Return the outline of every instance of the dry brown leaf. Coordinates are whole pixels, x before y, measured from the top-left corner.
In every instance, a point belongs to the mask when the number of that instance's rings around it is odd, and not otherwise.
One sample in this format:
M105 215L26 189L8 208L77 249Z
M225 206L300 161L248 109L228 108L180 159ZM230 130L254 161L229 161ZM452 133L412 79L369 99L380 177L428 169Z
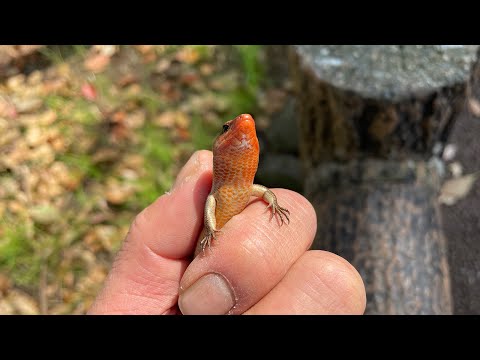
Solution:
M12 289L7 298L10 303L19 314L26 315L36 315L40 313L40 311L37 303L32 297L25 293L16 289Z
M480 102L476 99L472 97L469 97L468 100L468 104L470 112L476 117L480 117Z
M45 143L47 144L42 144L34 149L30 150L30 154L29 158L30 160L35 162L40 165L47 165L52 164L55 159L55 153L50 145L51 144Z
M110 57L114 55L119 49L120 48L116 45L94 45L92 50L95 51L100 54Z
M117 159L119 154L117 153L119 152L114 149L110 148L102 148L95 152L95 153L92 158L93 163L102 163L112 161Z
M141 53L144 55L148 53L153 51L154 50L154 46L152 45L135 45L134 47Z
M440 203L447 205L453 205L459 200L463 198L468 194L476 180L478 173L474 173L472 174L466 175L458 178L447 180L443 185L441 189L439 199Z
M41 94L45 96L50 94L59 92L65 88L68 84L68 83L67 79L63 77L59 77L54 79L45 81L42 86L41 93Z
M463 168L461 164L458 162L454 162L448 165L449 168L451 173L454 178L457 178L461 176L463 172Z
M24 216L22 215L26 214L27 210L26 206L20 202L16 200L12 200L8 202L7 207L10 212L19 216Z
M119 78L117 82L118 86L123 87L125 87L134 83L138 81L138 79L134 74L128 73Z
M156 65L154 71L154 72L158 73L162 73L167 70L170 66L171 65L171 61L170 59L162 58Z
M51 205L40 205L34 207L30 209L30 214L32 218L36 223L43 224L50 224L56 221L60 218L60 214L59 210L55 207Z
M173 111L165 111L159 115L154 118L153 123L158 126L166 128L171 128L175 125L175 121L176 113Z
M183 130L189 129L188 128L190 123L190 119L187 115L186 113L179 111L176 112L175 121L175 125L179 128Z
M25 113L32 112L37 110L43 105L43 101L39 98L33 97L28 97L26 98L13 98L12 101L14 105L17 112L20 113Z
M15 310L13 306L10 303L8 299L4 299L0 298L0 315L13 315L15 314Z
M137 172L143 169L143 167L145 160L143 156L135 154L128 154L130 155L126 155L123 159L122 165L133 170Z
M45 138L42 132L41 128L40 128L36 126L32 126L27 129L27 131L25 135L25 139L26 141L29 146L34 147L38 146L44 142Z
M145 110L137 110L133 112L126 115L125 122L126 126L132 129L136 129L141 127L144 125L146 116Z
M444 149L443 152L442 157L444 161L452 161L455 156L457 152L457 146L454 144L447 144Z
M0 297L3 296L5 296L10 289L12 284L11 283L10 279L4 274L0 273Z
M214 67L212 64L205 63L200 66L200 73L205 76L207 76L211 75L214 71L215 68Z
M186 48L182 48L179 52L178 51L175 57L177 61L183 62L188 64L192 64L196 63L199 59L200 55L198 51L194 49L189 47L184 47Z
M14 105L1 97L0 98L0 117L8 118L12 119L16 117L18 115Z
M107 188L105 193L105 197L109 203L116 205L121 204L125 202L133 195L134 191L134 187L129 184L121 184L116 181L107 181Z
M39 70L35 70L29 75L27 79L27 83L31 86L39 85L42 82L43 78L43 72Z
M199 75L195 72L193 71L182 74L180 77L179 82L185 85L190 86L199 80Z
M18 74L7 79L6 84L9 89L13 92L22 91L25 85L26 77L24 74Z
M41 125L46 126L50 125L56 121L57 120L57 116L56 112L50 109L42 113L38 116L38 123Z
M96 54L89 57L84 61L84 65L85 69L94 73L99 73L105 70L105 69L109 64L111 60L111 58L110 57L100 53L101 54Z

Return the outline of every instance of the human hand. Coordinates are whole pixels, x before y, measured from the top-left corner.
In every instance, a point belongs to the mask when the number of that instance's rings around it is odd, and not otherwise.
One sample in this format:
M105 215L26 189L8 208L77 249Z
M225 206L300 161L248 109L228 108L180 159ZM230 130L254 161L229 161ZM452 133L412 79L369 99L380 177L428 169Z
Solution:
M364 284L358 272L344 259L332 253L316 250L308 250L316 233L316 216L312 205L302 196L290 190L274 189L275 194L290 211L290 225L279 226L265 211L266 204L258 200L252 201L243 212L235 216L223 228L210 248L205 250L205 255L193 256L198 238L203 226L203 208L211 187L212 177L212 153L208 151L197 151L180 171L171 193L163 195L139 214L134 221L101 291L88 314L361 314L365 311L366 298Z

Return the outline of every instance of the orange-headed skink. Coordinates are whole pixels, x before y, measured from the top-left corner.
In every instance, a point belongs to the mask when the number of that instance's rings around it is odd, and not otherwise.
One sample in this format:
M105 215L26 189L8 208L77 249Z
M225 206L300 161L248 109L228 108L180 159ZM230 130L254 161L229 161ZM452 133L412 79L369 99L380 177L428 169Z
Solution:
M272 210L271 218L277 213L283 225L284 221L284 216L289 223L289 211L278 205L277 199L274 193L264 186L253 183L259 160L259 144L256 134L254 118L248 114L242 114L225 123L221 134L216 138L213 148L213 180L211 192L207 198L204 211L204 230L201 236L200 244L202 251L208 245L209 247L217 232L234 216L240 213L247 205L251 196L261 197Z

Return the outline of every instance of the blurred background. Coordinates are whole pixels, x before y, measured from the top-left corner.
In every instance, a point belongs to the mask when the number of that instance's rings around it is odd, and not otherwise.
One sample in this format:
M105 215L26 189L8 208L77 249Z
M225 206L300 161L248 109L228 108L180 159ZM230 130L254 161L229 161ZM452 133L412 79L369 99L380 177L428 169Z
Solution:
M85 314L101 286L134 216L170 188L178 171L196 149L210 149L223 123L241 113L250 112L255 116L258 128L267 127L269 116L285 97L283 89L270 87L264 76L263 52L261 46L0 46L0 314Z
M299 134L292 82L288 76L288 58L283 48L272 46L112 46L22 46L0 45L0 314L85 314L99 291L135 215L169 189L178 171L196 149L210 149L224 122L242 113L250 113L255 117L261 148L260 166L255 182L271 187L285 187L303 193L304 182L299 154ZM442 226L448 242L454 313L476 313L480 310L480 260L480 244L478 237L480 218L480 188L475 182L480 168L480 103L471 102L459 117L442 156L446 166L446 182L441 191Z

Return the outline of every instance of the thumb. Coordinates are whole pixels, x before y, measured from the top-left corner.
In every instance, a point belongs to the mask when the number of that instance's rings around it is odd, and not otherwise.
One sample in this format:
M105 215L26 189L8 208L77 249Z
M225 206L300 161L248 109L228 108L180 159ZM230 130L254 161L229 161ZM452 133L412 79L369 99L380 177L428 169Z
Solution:
M199 151L192 156L180 172L171 193L164 194L139 214L132 223L130 230L116 258L103 288L91 308L88 314L154 314L177 313L179 283L192 255L197 237L203 224L203 206L210 190L212 178L212 153L208 151Z

